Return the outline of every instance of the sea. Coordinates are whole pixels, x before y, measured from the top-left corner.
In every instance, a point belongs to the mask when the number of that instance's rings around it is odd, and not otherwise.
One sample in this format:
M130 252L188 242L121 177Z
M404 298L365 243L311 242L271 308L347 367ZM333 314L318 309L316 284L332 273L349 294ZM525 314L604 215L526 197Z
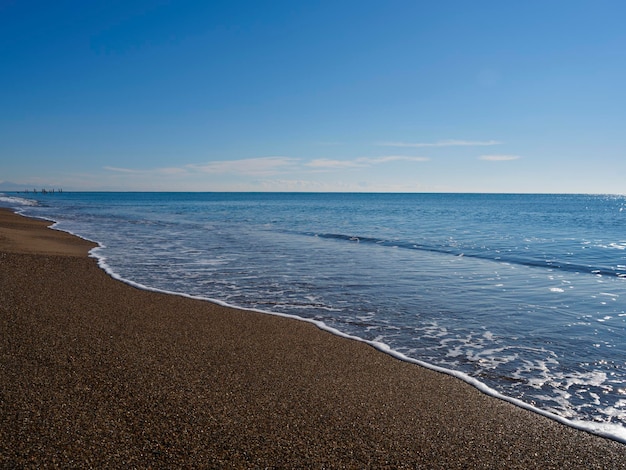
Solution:
M30 192L0 194L0 204L25 215L53 220L56 228L99 243L91 254L111 276L141 288L179 294L222 304L307 320L333 333L367 342L387 354L456 376L485 392L572 426L626 443L626 196L608 195L514 194L210 193Z

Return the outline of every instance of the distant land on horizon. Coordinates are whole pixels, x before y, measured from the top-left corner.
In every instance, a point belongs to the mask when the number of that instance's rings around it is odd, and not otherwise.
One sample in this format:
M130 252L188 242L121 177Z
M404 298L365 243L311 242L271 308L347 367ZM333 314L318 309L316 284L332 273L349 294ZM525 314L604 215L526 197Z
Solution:
M0 191L9 192L20 192L37 190L38 192L42 190L46 190L48 191L62 189L56 185L44 184L43 185L37 184L33 185L16 183L8 181L0 181Z

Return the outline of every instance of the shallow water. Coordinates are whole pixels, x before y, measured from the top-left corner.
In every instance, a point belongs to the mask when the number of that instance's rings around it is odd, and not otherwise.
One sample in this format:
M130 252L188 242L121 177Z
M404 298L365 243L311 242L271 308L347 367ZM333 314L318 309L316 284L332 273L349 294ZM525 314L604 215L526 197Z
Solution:
M499 393L575 421L581 421L620 439L626 434L626 198L614 196L558 195L390 194L113 193L60 193L43 195L23 194L0 198L0 204L15 207L27 214L59 221L57 227L103 244L95 253L108 270L118 276L149 287L213 299L232 305L313 319L349 335L380 343L405 356L466 374Z

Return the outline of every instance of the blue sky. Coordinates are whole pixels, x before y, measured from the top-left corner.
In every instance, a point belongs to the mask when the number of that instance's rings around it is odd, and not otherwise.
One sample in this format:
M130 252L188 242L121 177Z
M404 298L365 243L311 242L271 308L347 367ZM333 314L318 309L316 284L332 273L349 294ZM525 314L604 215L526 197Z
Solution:
M14 1L0 1L0 180L24 185L82 190L508 192L626 193L626 2L620 0L568 1L278 1Z

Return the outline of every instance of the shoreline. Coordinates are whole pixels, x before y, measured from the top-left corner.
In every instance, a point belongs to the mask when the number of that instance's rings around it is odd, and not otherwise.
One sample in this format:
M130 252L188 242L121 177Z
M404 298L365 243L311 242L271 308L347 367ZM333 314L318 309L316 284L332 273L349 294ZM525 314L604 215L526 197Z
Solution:
M484 393L454 377L399 360L364 343L333 335L308 322L227 307L200 300L137 289L106 274L87 253L95 244L61 231L47 229L51 222L29 219L5 210L0 211L0 285L2 396L0 407L0 463L4 466L159 466L172 465L218 467L338 467L515 468L626 468L626 445L567 426Z
M224 308L280 317L294 321L300 321L311 324L323 331L347 340L361 342L368 345L377 350L398 360L450 376L462 381L491 397L508 402L523 409L528 410L575 429L586 432L621 443L626 445L626 432L623 428L612 425L605 426L601 423L586 421L574 421L549 411L544 410L519 399L507 396L485 384L476 378L463 372L436 365L414 358L405 355L391 348L387 344L351 335L329 326L320 321L291 314L237 306L216 299L150 287L122 277L116 273L97 255L90 252L90 256L96 259L99 267L107 273L111 278L135 288L152 292L180 297L212 303ZM100 248L99 244L69 232L65 232L92 243L96 243L96 248Z
M492 397L506 401L524 409L534 412L565 425L573 428L626 444L626 429L617 425L601 423L593 421L575 420L560 415L537 407L523 400L505 395L476 378L461 371L440 366L407 356L402 353L391 348L386 344L352 335L333 328L320 321L287 313L276 312L233 305L218 299L161 289L148 286L123 277L114 271L106 262L106 258L99 255L95 251L105 247L100 242L88 239L66 229L62 230L55 227L59 223L53 219L41 218L25 215L17 210L16 214L29 218L50 222L49 228L69 234L94 245L89 251L89 256L96 259L98 266L114 279L136 288L154 292L210 302L223 307L282 317L294 320L307 322L314 325L322 330L346 339L363 342L384 353L392 356L397 359L435 371L449 375L465 382Z

